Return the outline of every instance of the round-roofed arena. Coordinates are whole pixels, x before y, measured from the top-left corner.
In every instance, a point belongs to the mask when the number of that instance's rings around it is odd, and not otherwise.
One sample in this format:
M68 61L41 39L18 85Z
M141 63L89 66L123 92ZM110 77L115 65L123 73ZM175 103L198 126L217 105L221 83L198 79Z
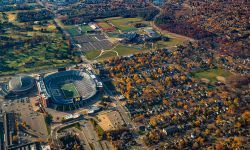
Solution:
M66 110L64 111L71 110L77 108L86 103L97 93L96 83L89 73L78 70L70 70L68 71L64 71L51 74L43 78L43 83L41 83L41 87L44 83L44 90L41 88L43 91L45 90L45 95L48 100L48 106L50 106L56 109L61 110Z
M6 98L19 98L25 96L31 92L36 86L35 86L36 81L35 80L33 77L24 75L25 76L21 76L13 77L8 83L8 84L3 85L2 89L2 93L4 94Z
M8 90L12 92L16 92L15 93L27 91L33 87L34 87L35 80L33 80L35 79L29 76L21 76L19 77L15 77L13 78L9 81Z

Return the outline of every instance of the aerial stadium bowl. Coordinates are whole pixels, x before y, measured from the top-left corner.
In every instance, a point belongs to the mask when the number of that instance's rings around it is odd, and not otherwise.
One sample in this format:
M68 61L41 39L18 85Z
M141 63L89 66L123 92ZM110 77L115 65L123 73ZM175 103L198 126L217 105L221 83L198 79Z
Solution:
M54 108L62 110L63 109L70 110L75 109L86 103L97 93L96 84L94 80L92 79L88 73L79 71L80 70L70 70L68 71L58 72L47 76L44 78L44 82L46 89L47 92L50 98L49 99L50 102Z

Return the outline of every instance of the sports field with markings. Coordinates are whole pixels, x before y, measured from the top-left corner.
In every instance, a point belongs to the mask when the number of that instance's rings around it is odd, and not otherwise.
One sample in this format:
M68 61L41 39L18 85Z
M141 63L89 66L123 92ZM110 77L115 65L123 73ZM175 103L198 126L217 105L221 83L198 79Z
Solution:
M72 83L67 83L69 84L64 84L61 89L63 91L65 98L72 98L79 97L80 96L74 84Z

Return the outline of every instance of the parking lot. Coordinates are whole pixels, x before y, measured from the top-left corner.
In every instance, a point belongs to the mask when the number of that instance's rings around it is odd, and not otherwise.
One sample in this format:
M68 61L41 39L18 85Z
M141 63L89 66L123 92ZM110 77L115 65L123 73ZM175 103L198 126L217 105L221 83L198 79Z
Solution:
M84 52L87 52L93 50L97 50L108 49L112 48L112 44L109 40L107 36L101 33L96 33L94 34L87 34L79 36L74 37L74 38L76 42L76 43L80 45L80 49Z
M3 104L3 111L8 112L15 112L17 115L17 119L20 125L21 124L26 124L27 129L31 134L31 132L36 135L43 139L45 139L48 137L48 133L44 118L43 114L34 111L29 98L21 98L23 99L18 99L9 101L5 101Z

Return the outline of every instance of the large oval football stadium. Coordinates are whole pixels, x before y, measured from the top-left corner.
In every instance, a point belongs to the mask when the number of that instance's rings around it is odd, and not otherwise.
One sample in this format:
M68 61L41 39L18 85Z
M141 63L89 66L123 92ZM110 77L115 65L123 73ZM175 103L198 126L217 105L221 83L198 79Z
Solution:
M40 79L38 83L39 85L39 90L41 95L46 99L47 103L46 105L55 109L63 111L68 111L76 109L82 106L90 101L92 97L96 95L97 91L97 80L90 73L78 70L70 70L68 71L63 71L48 75Z

